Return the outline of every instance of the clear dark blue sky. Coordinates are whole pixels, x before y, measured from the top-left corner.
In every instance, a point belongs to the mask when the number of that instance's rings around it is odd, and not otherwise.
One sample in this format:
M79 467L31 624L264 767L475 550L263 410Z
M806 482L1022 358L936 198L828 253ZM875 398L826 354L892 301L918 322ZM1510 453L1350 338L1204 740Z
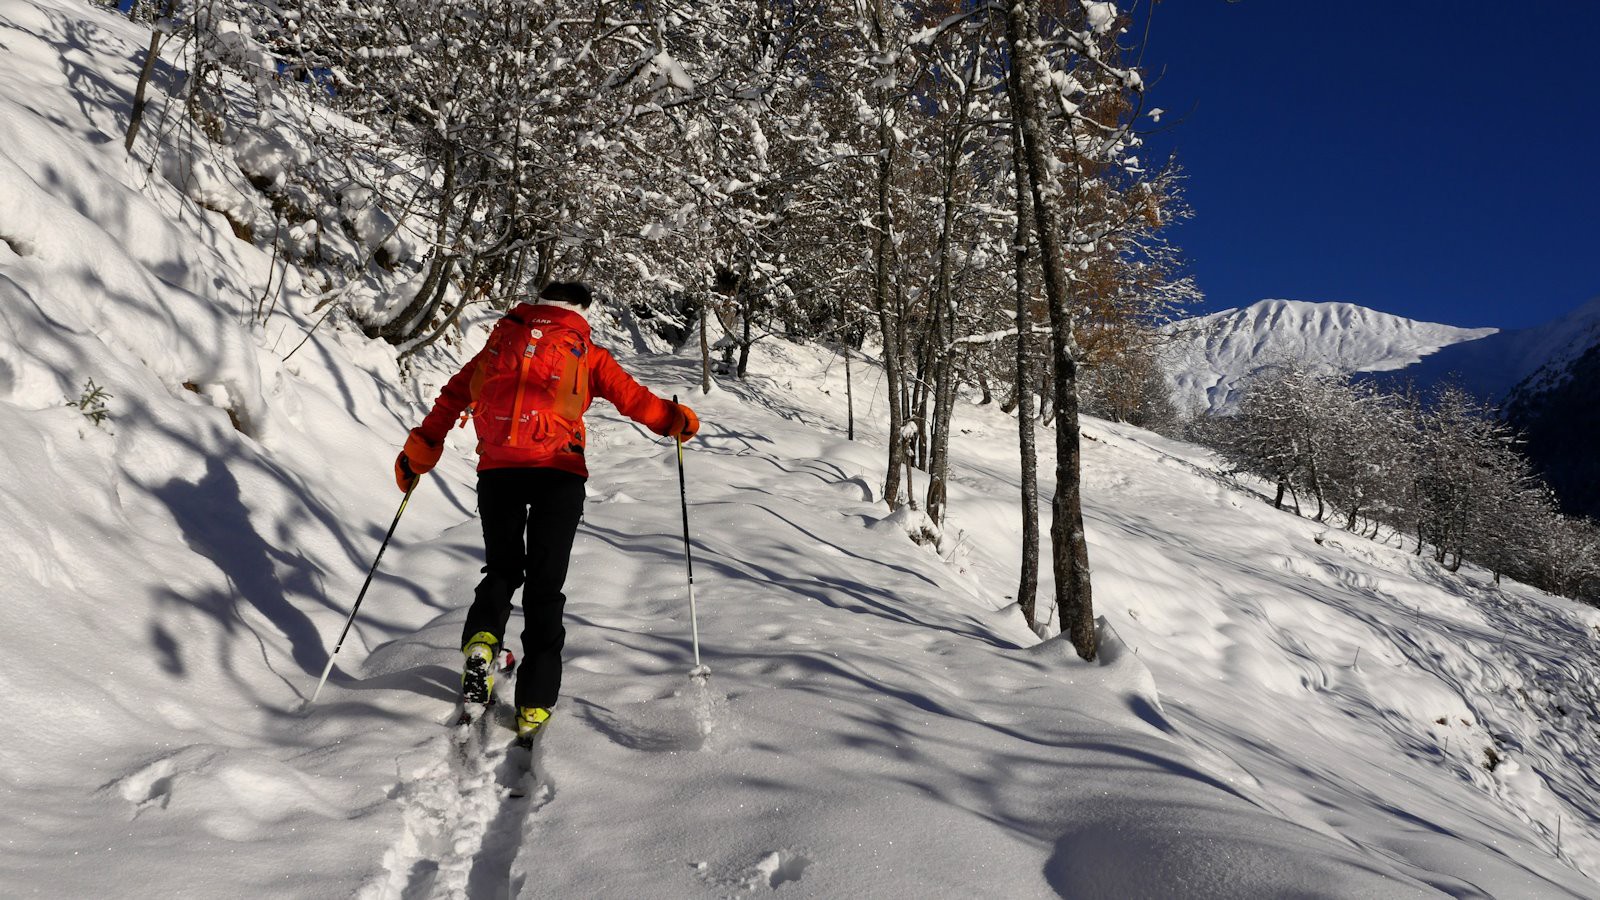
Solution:
M1528 327L1559 316L1600 292L1600 0L1342 0L1166 0L1158 6L1144 62L1154 84L1149 102L1168 111L1150 145L1160 156L1172 148L1188 172L1188 195L1196 217L1174 231L1213 310L1273 298L1346 301L1409 317L1466 326Z

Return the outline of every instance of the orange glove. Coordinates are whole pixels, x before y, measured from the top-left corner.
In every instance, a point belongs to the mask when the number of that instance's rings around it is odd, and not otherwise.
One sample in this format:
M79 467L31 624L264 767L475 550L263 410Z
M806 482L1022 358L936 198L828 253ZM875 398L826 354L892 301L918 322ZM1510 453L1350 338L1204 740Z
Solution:
M427 441L417 429L413 429L409 434L403 449L397 458L395 464L395 475L397 484L402 491L409 491L418 477L428 472L436 465L442 454L442 444L435 445Z
M686 442L695 436L700 427L699 419L692 409L682 404L676 404L674 422L667 435L677 439L681 442Z

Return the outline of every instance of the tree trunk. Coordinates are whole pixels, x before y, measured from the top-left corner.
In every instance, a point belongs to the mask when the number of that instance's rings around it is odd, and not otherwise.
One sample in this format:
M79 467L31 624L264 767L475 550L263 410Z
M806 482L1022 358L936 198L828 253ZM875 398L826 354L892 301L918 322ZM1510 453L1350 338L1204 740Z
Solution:
M1040 399L1039 416L1040 425L1053 428L1055 420L1055 408L1053 392L1054 374L1053 353L1043 352L1037 359L1039 370L1037 374L1036 387ZM1034 252L1038 252L1037 240L1035 241ZM1048 343L1044 349L1048 352Z
M1325 506L1324 495L1315 461L1315 448L1313 444L1307 456L1310 479L1310 487L1317 502L1316 521L1322 522L1324 518Z
M880 107L877 132L879 150L876 185L876 204L873 217L875 236L873 251L874 274L873 295L882 337L886 392L889 404L889 435L884 498L891 510L899 509L900 501L900 471L905 464L905 440L902 433L905 423L904 390L901 363L900 317L892 296L889 267L892 251L892 227L891 192L895 146L893 131L887 116L889 91L880 87L875 97ZM886 51L884 0L876 0L872 23L876 48L880 53Z
M875 278L874 301L877 307L880 330L883 336L883 360L886 398L889 406L889 436L884 498L892 511L900 506L900 471L905 459L905 407L899 354L895 345L894 314L890 308L891 299L888 295L886 247L875 248L875 265L879 270Z
M711 313L709 298L702 297L700 305L699 339L702 367L702 394L709 394L711 390L711 360L708 333L708 320Z
M845 365L847 409L847 440L854 441L854 434L853 382L851 360L851 349L849 345L849 338L847 333L843 347Z
M438 301L447 287L450 274L454 267L455 255L450 238L450 225L455 197L457 174L454 152L445 152L443 160L443 178L441 187L439 208L435 223L435 245L428 276L413 298L402 310L376 329L377 334L392 344L399 344L408 340L421 330L418 324L423 312Z
M168 19L172 16L177 0L167 0L152 26L152 32L135 90L129 123L125 138L125 152L131 152L137 137L147 105L147 96L148 86L157 65L160 50L165 40L160 28L161 22ZM131 19L134 9L130 7L129 14Z
M1032 71L1040 62L1035 44L1037 20L1031 0L1013 0L1005 18L1011 61L1008 80L1014 136L1020 134L1028 166L1028 179L1042 261L1043 280L1050 314L1056 414L1056 487L1053 500L1052 551L1060 620L1081 659L1093 661L1097 653L1091 577L1081 504L1079 415L1077 393L1077 348L1070 309L1072 288L1067 271L1056 202L1045 187L1051 176L1040 102L1031 79Z
M1017 600L1028 627L1036 631L1036 601L1039 567L1040 535L1038 516L1037 457L1031 365L1029 358L1029 346L1032 328L1030 312L1031 298L1028 286L1031 234L1029 219L1031 215L1026 173L1026 160L1020 140L1012 140L1016 214L1015 255L1016 396L1021 483L1022 544Z
M932 366L929 353L927 333L925 329L919 338L917 347L915 376L907 381L912 393L908 405L908 418L916 427L907 453L914 465L925 470L928 466L927 453L928 449L929 389L932 383Z
M739 343L739 351L736 372L736 377L742 381L746 378L752 342L752 331L750 311L747 305L741 315L742 337Z
M947 489L949 458L948 447L954 407L954 380L953 367L947 359L939 376L941 383L936 392L931 431L931 442L928 468L930 477L925 509L935 524L942 526L947 502Z
M930 350L933 374L933 404L928 464L930 478L925 510L936 526L943 524L947 499L950 431L959 371L955 347L956 333L956 303L952 288L952 251L958 177L962 167L962 151L968 129L971 92L963 91L956 120L948 131L943 176L941 222L937 248L937 267L932 315L934 325ZM976 78L980 55L975 51L971 56L964 84L971 86Z

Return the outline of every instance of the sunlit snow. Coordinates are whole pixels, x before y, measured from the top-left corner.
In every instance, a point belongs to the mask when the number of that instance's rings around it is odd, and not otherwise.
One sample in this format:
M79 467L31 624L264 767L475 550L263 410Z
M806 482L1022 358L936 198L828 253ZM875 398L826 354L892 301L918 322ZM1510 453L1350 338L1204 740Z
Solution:
M658 393L690 396L706 425L686 454L701 650L713 674L702 688L687 678L691 659L674 452L601 402L591 416L589 501L570 572L565 695L537 754L538 787L524 800L507 796L506 730L464 749L452 732L462 618L481 564L470 437L455 431L441 465L416 492L317 707L302 709L399 501L390 461L457 360L441 347L402 375L390 347L332 319L287 361L285 355L319 317L317 287L292 276L266 325L250 324L273 259L195 201L223 198L231 172L201 184L127 159L120 140L145 30L74 0L0 0L0 699L0 895L55 897L963 897L1600 896L1600 788L1590 774L1596 734L1600 613L1472 570L1448 573L1394 540L1376 543L1272 509L1251 487L1221 479L1206 452L1125 426L1085 419L1084 490L1103 652L1093 664L1026 628L1013 598L1020 536L1014 421L991 406L959 405L948 522L938 546L912 543L926 517L890 514L881 497L887 417L878 369L856 360L856 442L845 439L845 362L827 347L759 343L749 378L700 396L697 358L637 352L620 323L600 321L599 338ZM89 378L111 394L99 426L73 407Z

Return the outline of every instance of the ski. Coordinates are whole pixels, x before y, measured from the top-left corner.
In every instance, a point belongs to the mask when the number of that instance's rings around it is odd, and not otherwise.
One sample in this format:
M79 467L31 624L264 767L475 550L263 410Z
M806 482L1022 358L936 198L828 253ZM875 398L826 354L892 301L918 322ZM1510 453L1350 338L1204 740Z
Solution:
M498 725L516 731L517 725L514 708L500 703L498 691L491 688L485 702L471 702L465 694L458 702L454 724L455 743L463 764L471 765L475 759L481 761L485 759L498 770L498 780L512 798L525 798L536 788L537 753L535 746L537 734L531 739L514 738L507 750L499 751L490 733ZM503 650L490 665L495 665L501 682L515 671L517 660L509 650Z

